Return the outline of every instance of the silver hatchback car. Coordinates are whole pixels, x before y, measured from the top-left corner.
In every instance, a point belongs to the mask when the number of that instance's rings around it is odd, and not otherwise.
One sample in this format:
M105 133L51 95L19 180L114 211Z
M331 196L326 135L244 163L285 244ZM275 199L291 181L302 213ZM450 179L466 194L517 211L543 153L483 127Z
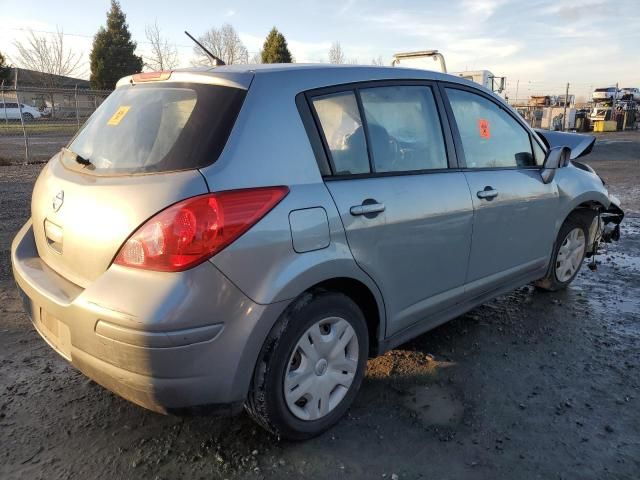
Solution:
M264 428L286 439L304 439L326 430L346 412L362 382L367 360L528 281L550 290L566 287L576 275L585 256L595 253L599 242L617 238L623 213L594 170L574 159L591 151L594 137L533 131L503 100L475 84L453 76L413 69L315 65L222 67L139 74L124 78L68 145L45 165L34 187L30 218L12 244L13 272L36 330L56 351L97 383L142 406L163 413L210 405L236 411L243 406Z

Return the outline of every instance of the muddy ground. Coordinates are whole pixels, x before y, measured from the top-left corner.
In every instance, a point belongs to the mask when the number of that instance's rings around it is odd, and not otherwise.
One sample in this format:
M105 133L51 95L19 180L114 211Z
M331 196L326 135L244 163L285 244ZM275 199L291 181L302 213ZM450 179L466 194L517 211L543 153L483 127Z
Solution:
M640 132L603 135L589 160L621 198L629 214L622 227L623 239L598 257L598 270L594 273L584 266L575 283L565 292L543 293L526 286L487 304L371 362L363 388L348 416L325 435L304 443L279 442L254 425L245 413L234 418L160 416L132 405L82 376L52 351L30 326L11 280L8 249L13 235L29 215L29 196L40 165L0 167L0 478L151 478L270 478L503 479L640 479Z

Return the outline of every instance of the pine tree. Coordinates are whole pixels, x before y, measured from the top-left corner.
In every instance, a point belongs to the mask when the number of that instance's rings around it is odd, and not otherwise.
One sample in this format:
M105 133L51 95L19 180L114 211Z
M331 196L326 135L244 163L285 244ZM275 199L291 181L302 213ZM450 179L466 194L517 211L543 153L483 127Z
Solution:
M10 74L11 69L6 65L6 60L3 54L0 51L0 82L1 84L4 80L6 84L9 80Z
M125 16L117 0L111 0L111 10L107 13L107 28L101 27L94 38L90 59L91 72L90 77L91 86L95 89L113 89L120 78L141 71L143 66L142 57L135 55L136 43L132 41Z
M261 58L263 63L292 63L292 56L288 48L285 37L274 27L273 27L266 39L263 46Z

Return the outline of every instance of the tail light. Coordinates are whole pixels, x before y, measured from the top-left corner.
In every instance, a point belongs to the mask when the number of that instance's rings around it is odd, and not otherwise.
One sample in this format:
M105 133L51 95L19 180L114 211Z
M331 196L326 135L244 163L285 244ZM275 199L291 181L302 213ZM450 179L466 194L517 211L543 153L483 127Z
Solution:
M157 271L182 271L201 263L219 252L234 241L262 218L280 202L289 191L286 186L271 187L237 190L208 194L191 198L180 202L160 212L146 222L124 243L113 262L119 265Z

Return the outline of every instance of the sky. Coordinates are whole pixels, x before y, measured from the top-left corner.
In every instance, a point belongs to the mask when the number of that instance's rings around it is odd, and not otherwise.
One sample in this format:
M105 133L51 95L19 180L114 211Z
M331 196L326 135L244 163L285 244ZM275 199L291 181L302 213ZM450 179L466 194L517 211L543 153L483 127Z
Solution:
M339 41L347 58L367 63L380 56L389 65L395 52L436 49L444 54L449 72L485 69L507 78L507 93L511 99L543 94L561 94L570 82L570 93L587 97L594 88L613 85L640 87L640 2L636 0L586 0L574 1L552 0L456 0L440 1L418 0L395 1L371 0L274 0L267 2L199 0L164 1L120 0L133 36L138 43L138 53L143 55L148 47L144 32L145 26L156 21L164 34L177 46L182 66L189 66L193 57L193 47L182 31L187 30L196 36L228 22L236 29L251 55L259 51L269 30L275 26L283 33L297 62L328 62L328 49L333 42ZM0 49L11 61L15 55L14 41L24 38L27 29L47 32L64 31L66 44L83 57L83 68L78 76L85 78L89 76L88 59L93 34L105 23L110 0L0 0Z

